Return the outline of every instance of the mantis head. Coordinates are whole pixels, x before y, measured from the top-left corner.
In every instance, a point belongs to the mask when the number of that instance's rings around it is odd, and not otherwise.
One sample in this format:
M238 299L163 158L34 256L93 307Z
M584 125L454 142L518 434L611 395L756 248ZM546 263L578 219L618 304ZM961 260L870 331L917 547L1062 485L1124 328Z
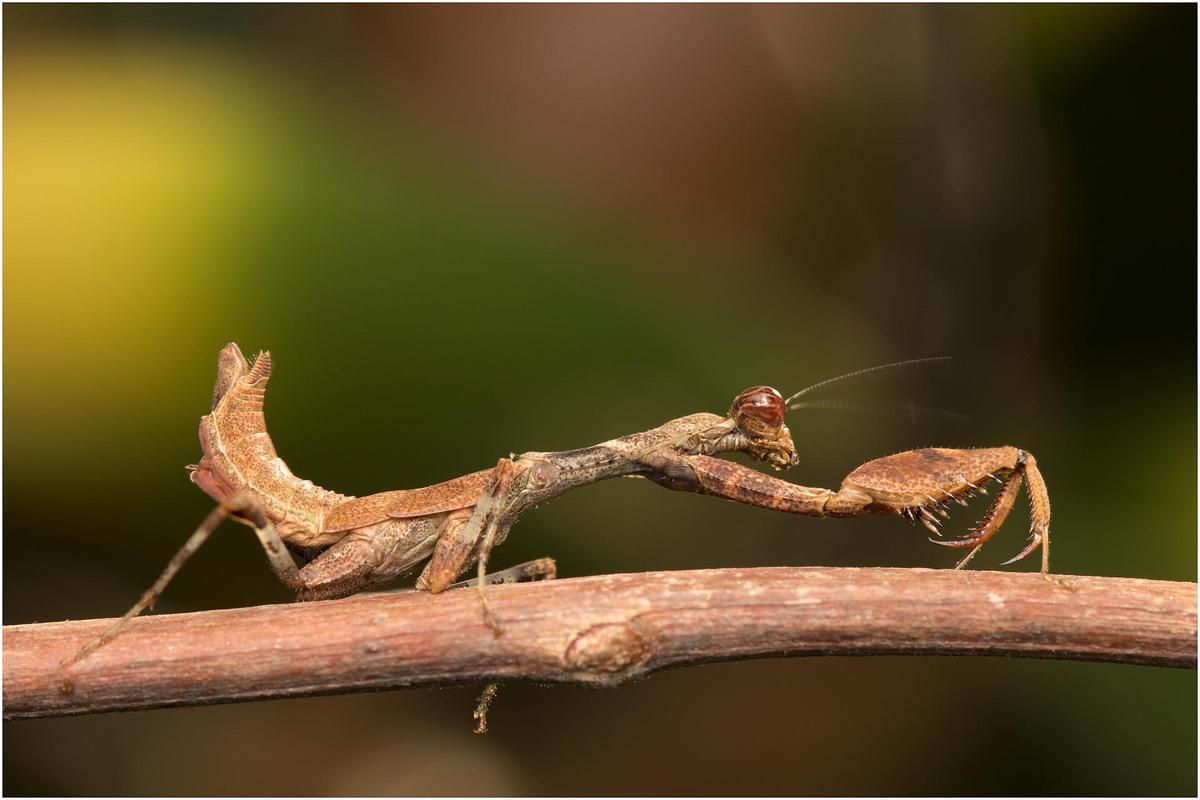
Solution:
M736 396L729 410L729 417L738 429L750 442L747 452L753 457L765 461L778 471L795 465L799 461L789 429L784 421L786 406L782 394L770 386L755 386L744 390Z
M902 410L915 420L917 412L948 414L946 412L918 407L910 403L895 407L872 404L818 399L821 392L835 386L840 387L883 378L919 367L943 366L949 362L949 357L931 357L876 366L828 379L808 387L784 399L776 389L766 386L757 386L746 389L735 398L725 424L732 424L748 443L737 447L757 459L765 461L778 470L795 465L798 459L790 432L784 420L787 411L805 408L827 408L853 410L888 411Z

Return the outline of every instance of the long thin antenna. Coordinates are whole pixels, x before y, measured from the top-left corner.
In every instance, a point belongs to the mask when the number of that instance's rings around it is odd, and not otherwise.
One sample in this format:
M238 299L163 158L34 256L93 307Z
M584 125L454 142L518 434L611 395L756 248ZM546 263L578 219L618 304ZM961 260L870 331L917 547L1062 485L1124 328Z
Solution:
M785 400L785 404L789 410L794 410L801 405L792 406L793 401L816 390L835 383L855 382L875 377L881 372L920 366L926 366L948 362L953 358L949 356L940 356L915 359L875 366L824 380L799 391Z
M966 415L950 410L907 403L890 404L831 399L815 399L800 402L788 407L791 410L829 410L897 416L907 416L915 424L920 417L939 417L960 420L968 419Z

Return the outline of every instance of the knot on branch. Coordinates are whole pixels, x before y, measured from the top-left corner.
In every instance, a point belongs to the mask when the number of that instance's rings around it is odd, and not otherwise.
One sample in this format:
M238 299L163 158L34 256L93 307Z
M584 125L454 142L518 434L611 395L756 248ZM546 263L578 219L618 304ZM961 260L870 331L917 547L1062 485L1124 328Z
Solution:
M563 659L565 668L569 671L583 674L599 683L610 684L619 682L637 672L648 662L652 654L650 644L628 622L596 624L575 635L564 651Z

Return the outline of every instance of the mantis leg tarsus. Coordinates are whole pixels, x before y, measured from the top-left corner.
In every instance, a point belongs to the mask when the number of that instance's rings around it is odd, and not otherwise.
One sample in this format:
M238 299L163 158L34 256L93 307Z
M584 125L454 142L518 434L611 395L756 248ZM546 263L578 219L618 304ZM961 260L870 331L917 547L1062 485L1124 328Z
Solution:
M500 637L504 631L498 619L492 611L482 587L476 586L475 591L480 607L481 614L485 625L488 627L494 637Z
M975 545L971 551L954 566L953 570L960 570L966 567L966 566L977 554L983 546L983 542L980 542Z

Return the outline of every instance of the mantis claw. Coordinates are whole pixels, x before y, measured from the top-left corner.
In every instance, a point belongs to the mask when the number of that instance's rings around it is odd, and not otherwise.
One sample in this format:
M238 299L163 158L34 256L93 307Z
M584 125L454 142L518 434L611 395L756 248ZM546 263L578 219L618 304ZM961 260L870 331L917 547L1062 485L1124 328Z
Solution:
M1037 533L1030 537L1030 542L1022 551L1012 558L1001 563L1001 566L1007 566L1023 559L1035 551L1038 547L1042 545L1043 537Z
M1023 483L1028 485L1031 507L1031 540L1018 556L1003 563L1009 565L1026 557L1040 547L1043 551L1043 573L1048 572L1050 510L1046 487L1032 455L1013 446L975 450L958 450L929 448L901 453L864 464L849 475L842 485L870 496L872 510L901 514L913 522L918 520L936 537L928 540L940 546L955 548L975 548L955 568L960 568L973 558L979 548L995 534L1005 520ZM941 520L935 513L946 516L943 506L951 500L965 506L967 497L986 492L982 484L988 477L1002 484L989 508L975 528L961 538L944 540L936 526ZM934 498L942 495L946 498L939 501Z
M946 540L938 539L940 540L929 539L933 543L942 546L956 548L961 548L974 546L979 544L987 538L986 536L977 534L977 535L963 537L958 539Z

